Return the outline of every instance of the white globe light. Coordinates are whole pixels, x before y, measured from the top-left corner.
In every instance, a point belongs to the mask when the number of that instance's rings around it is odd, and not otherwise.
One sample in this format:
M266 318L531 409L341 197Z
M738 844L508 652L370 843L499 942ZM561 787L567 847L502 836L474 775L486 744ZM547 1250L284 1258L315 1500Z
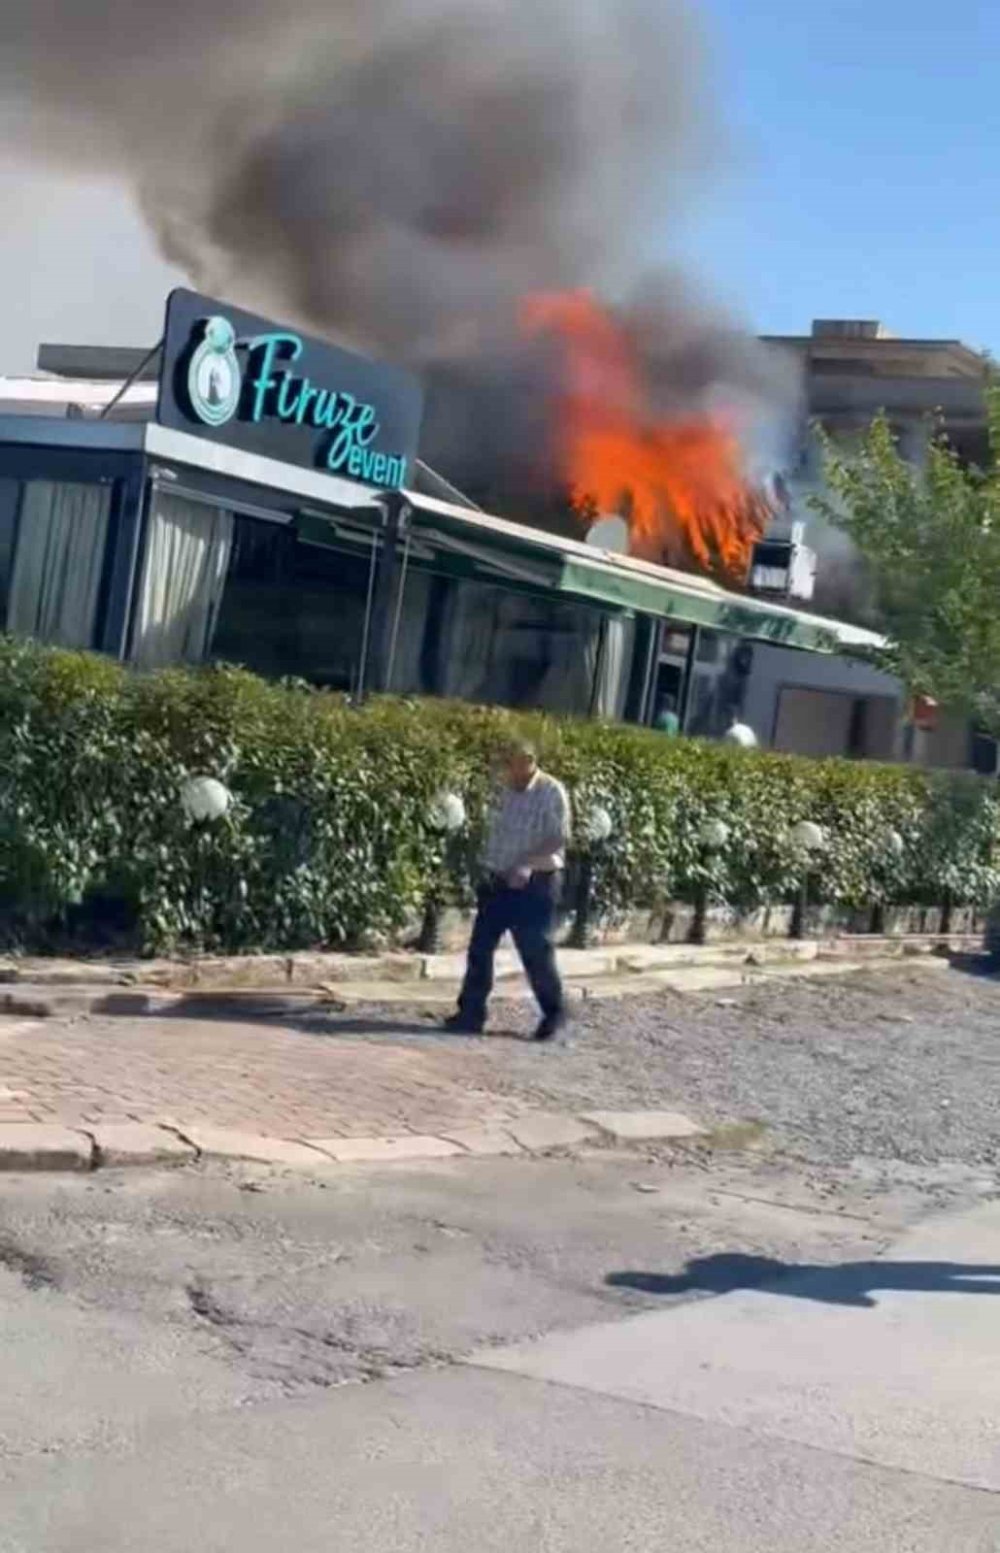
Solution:
M427 807L426 816L427 823L431 829L445 833L453 833L462 828L466 820L466 807L461 796L453 792L445 790L436 794Z
M595 804L589 807L583 815L581 829L586 840L593 844L603 843L609 839L613 830L613 822L611 814L605 806Z
M216 820L222 818L227 812L231 804L232 796L226 786L215 778L203 776L190 779L184 785L181 791L181 804L188 818L194 820Z
M745 724L736 722L729 728L724 736L724 742L745 749L755 749L758 744L758 739L752 728Z
M886 839L886 850L892 857L901 858L905 850L905 844L903 838L899 832L891 829L887 834Z
M794 826L790 834L792 842L795 846L805 852L816 852L823 849L826 844L826 833L821 826L813 822L805 820Z
M718 851L724 848L730 839L730 827L720 819L711 819L706 822L702 828L700 835L702 845L709 851Z

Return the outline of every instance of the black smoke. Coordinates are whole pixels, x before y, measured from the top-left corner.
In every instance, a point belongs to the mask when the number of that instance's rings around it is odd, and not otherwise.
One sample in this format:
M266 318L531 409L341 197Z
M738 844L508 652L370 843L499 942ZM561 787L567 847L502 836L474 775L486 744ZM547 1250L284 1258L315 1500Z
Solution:
M728 397L770 407L784 393L759 348L666 266L652 283L645 279L691 189L709 178L723 141L713 113L704 38L684 0L283 0L8 0L0 12L0 83L8 147L56 164L118 175L130 184L163 253L200 288L287 318L360 348L409 362L427 373L432 387L428 450L455 480L495 486L497 473L519 466L550 381L541 355L516 338L516 306L526 292L588 286L623 301L624 317L643 353L652 398L685 414Z

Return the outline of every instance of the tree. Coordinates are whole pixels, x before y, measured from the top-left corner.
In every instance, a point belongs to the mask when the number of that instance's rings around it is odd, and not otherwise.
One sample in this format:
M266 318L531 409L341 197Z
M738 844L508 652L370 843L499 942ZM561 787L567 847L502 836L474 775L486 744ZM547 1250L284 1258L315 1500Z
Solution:
M813 504L823 517L849 534L868 565L880 627L888 641L879 663L902 679L910 691L967 714L983 729L1000 736L1000 386L987 389L989 455L984 468L964 467L941 430L932 435L922 468L901 458L888 419L879 415L856 447L846 453L824 438L825 478L831 497L814 497Z

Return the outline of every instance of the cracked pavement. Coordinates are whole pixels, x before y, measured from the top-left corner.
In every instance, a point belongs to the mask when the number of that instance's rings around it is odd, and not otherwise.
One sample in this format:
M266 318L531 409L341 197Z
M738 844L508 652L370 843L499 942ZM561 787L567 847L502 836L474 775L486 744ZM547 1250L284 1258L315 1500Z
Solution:
M376 1550L504 1546L504 1524L529 1544L560 1551L607 1545L611 1500L560 1517L565 1484L631 1470L646 1451L663 1450L660 1478L635 1489L662 1506L618 1545L651 1548L675 1511L691 1547L798 1550L827 1545L763 1510L777 1473L799 1483L820 1538L831 1534L810 1457L758 1457L747 1441L615 1410L602 1398L562 1402L504 1377L462 1379L465 1356L553 1334L585 1333L639 1314L717 1297L668 1282L705 1258L743 1257L743 1276L765 1280L801 1268L872 1260L912 1226L998 1197L994 1075L1000 1051L1000 987L957 975L867 977L831 988L750 989L729 999L665 1000L638 1012L634 1000L551 1062L507 1042L477 1043L454 1059L440 1037L430 1038L441 1062L466 1062L509 1103L603 1099L687 1106L729 1124L712 1146L587 1149L572 1157L461 1160L292 1172L203 1161L166 1170L4 1178L0 1206L0 1294L5 1378L0 1393L0 1553L76 1553L86 1547L172 1549L184 1535L202 1550L274 1546L265 1493L282 1497L284 1475L298 1483L291 1514L298 1549L356 1547L360 1517ZM493 1488L481 1481L481 1503L452 1503L448 1523L412 1522L394 1446L425 1415L462 1482L480 1479L494 1454L537 1439L538 1456L513 1474L543 1472L525 1501L489 1511ZM843 1548L936 1549L942 1525L954 1528L949 1547L997 1553L978 1509L926 1486L926 1530L884 1536L876 1507L894 1503L894 1482L868 1482L828 1464L823 1481L842 1497ZM305 1464L323 1439L352 1483L355 1457L386 1466L347 1492L333 1523L312 1509ZM212 1490L218 1508L155 1518L153 1508L217 1462L222 1481L253 1490L246 1522L239 1521L242 1494ZM427 1036L350 1033L354 1061L387 1043L410 1052ZM710 1510L688 1498L706 1462L717 1460ZM737 1461L758 1487L723 1514ZM489 1437L483 1408L511 1418L503 1437ZM406 1446L413 1461L434 1447L424 1432ZM588 1477L586 1443L595 1429L602 1445ZM923 1484L898 1494L922 1506ZM615 1440L632 1442L617 1468Z

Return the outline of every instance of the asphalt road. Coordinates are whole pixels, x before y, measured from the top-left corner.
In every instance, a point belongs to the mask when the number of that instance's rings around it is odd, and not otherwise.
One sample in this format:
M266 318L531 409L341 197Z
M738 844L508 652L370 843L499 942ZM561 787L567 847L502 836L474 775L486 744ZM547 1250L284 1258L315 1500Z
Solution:
M453 1362L469 1351L592 1323L660 1303L627 1280L637 1270L679 1276L690 1261L736 1251L782 1263L870 1255L928 1208L927 1192L906 1187L887 1193L824 1177L813 1181L777 1162L719 1157L712 1167L666 1164L638 1154L574 1159L463 1160L419 1167L320 1170L314 1176L208 1166L152 1172L102 1172L88 1178L4 1178L0 1209L0 1267L9 1335L18 1324L30 1349L31 1331L101 1332L101 1342L146 1356L166 1384L173 1363L209 1361L209 1393L251 1403ZM38 1371L26 1362L23 1399L0 1387L1 1451L16 1454L20 1420L27 1420ZM44 1397L33 1438L65 1424ZM969 1176L959 1200L975 1200L978 1188ZM109 1358L116 1391L129 1377ZM165 1365L156 1355L163 1344L176 1359ZM86 1412L90 1398L71 1397Z
M998 1497L927 1477L895 1472L720 1425L526 1379L462 1369L389 1381L385 1386L225 1417L201 1417L185 1427L157 1422L112 1464L77 1455L57 1466L33 1464L19 1475L16 1499L4 1504L0 1546L8 1553L154 1550L158 1553L274 1553L345 1553L362 1548L377 1553L509 1553L513 1547L551 1553L651 1553L664 1547L714 1553L828 1553L831 1547L861 1553L996 1553Z
M794 1550L845 1549L941 1548L996 1549L997 1500L925 1474L911 1477L720 1422L514 1374L489 1374L462 1361L548 1335L582 1343L637 1314L724 1304L689 1267L737 1262L743 1284L873 1257L936 1204L963 1209L988 1193L977 1180L881 1186L828 1172L814 1179L780 1161L719 1156L708 1167L602 1154L588 1159L482 1161L299 1177L207 1168L62 1179L6 1179L0 1209L0 1316L4 1338L4 1384L0 1391L0 1551L10 1553L198 1549L369 1549L652 1548L672 1536L689 1548Z
M938 977L789 992L755 1004L756 993L676 1011L619 1018L565 1057L561 1080L636 1101L644 1084L697 1093L718 1116L752 1118L755 1092L767 1126L730 1151L598 1153L575 1159L465 1160L374 1171L338 1168L308 1176L209 1166L73 1178L4 1178L0 1195L0 1553L149 1553L345 1549L539 1549L554 1553L670 1546L728 1552L999 1553L1000 1457L992 1290L959 1291L956 1264L978 1280L1000 1261L995 1202L995 986ZM870 1270L893 1245L909 1272L892 1278ZM527 1082L503 1044L512 1088Z

